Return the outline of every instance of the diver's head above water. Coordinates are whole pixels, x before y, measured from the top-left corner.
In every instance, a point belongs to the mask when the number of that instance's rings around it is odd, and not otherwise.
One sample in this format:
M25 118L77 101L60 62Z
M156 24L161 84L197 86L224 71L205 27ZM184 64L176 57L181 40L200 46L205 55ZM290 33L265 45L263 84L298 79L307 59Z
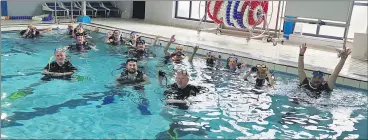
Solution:
M118 30L114 30L113 33L114 41L119 41L120 39L120 32Z
M313 71L312 74L313 78L312 76L310 83L313 87L317 87L321 85L322 85L323 81L324 83L324 79L323 76L324 78L324 73L320 71Z
M77 45L78 44L84 44L86 40L85 41L85 36L82 34L76 34Z
M227 67L229 67L231 69L236 69L238 65L237 61L238 63L238 58L235 56L230 56L227 60Z
M56 50L55 48L54 54L56 61L58 64L64 64L66 57L65 49L61 48L57 48Z
M267 74L269 70L268 69L266 65L262 64L257 64L256 66L252 68L252 71L257 73L257 75L256 75L258 79L266 79L268 75Z
M179 52L184 53L184 46L178 45L180 46L176 46L175 53Z
M182 89L186 87L188 84L189 80L189 76L186 70L184 69L176 71L176 83L178 87Z
M137 50L145 50L146 46L145 45L145 41L141 39L137 39L136 44L136 45Z
M133 58L128 58L126 61L126 69L128 72L129 73L134 74L132 73L136 73L138 69L137 64L137 59Z
M213 52L208 52L206 56L206 63L209 64L214 64L216 60L216 57L211 53Z

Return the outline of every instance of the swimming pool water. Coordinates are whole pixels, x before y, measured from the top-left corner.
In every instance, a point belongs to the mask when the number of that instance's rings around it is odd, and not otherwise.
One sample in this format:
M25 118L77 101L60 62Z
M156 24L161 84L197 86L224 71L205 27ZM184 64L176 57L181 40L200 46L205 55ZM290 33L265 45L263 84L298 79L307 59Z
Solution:
M192 64L186 62L182 67L186 67L191 75L192 84L208 87L208 92L191 98L197 102L192 104L188 110L181 110L165 106L161 100L165 89L159 86L157 80L157 70L163 70L169 73L176 65L162 65L163 48L156 46L150 48L158 56L154 59L150 59L141 64L145 66L144 70L150 78L150 83L144 86L144 90L138 90L133 87L126 87L119 89L114 88L114 79L122 70L117 70L126 59L117 48L112 47L103 43L104 34L92 33L93 41L97 44L99 51L92 51L83 54L69 53L72 64L78 68L77 76L85 77L75 81L53 80L42 84L33 88L33 94L13 100L8 98L12 92L38 82L42 76L40 72L46 66L55 48L62 47L72 43L70 38L58 34L58 31L54 31L37 40L21 40L15 32L2 33L1 64L2 79L1 84L2 99L1 104L1 118L2 138L22 139L35 138L39 139L48 138L63 138L67 139L88 138L120 139L165 138L199 139L208 138L244 139L255 138L276 138L280 139L289 138L339 138L352 138L367 139L367 96L366 91L343 87L336 88L331 96L318 99L310 99L303 90L298 89L296 76L278 72L275 73L277 80L276 90L261 94L255 94L245 89L253 86L235 76L220 70L207 70L204 61L199 55ZM292 97L303 99L306 101L294 102L290 101ZM173 76L169 76L168 83L174 83ZM147 104L147 111L141 108Z

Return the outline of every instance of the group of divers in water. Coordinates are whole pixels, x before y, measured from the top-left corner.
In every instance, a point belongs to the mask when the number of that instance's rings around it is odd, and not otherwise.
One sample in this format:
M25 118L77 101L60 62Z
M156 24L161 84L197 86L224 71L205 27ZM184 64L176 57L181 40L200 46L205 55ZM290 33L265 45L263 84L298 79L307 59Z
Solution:
M129 86L142 86L149 81L149 78L143 71L139 70L138 63L140 61L149 59L155 56L148 46L155 46L160 36L157 36L152 44L147 44L136 32L132 32L129 38L124 38L119 30L115 30L106 34L105 42L113 46L128 46L126 54L127 58L124 64L125 68L116 78L116 87ZM89 41L89 33L80 23L75 29L71 23L66 33L74 40L75 44L61 48L55 49L54 56L56 60L48 63L44 68L42 72L44 76L40 79L44 82L54 79L62 79L71 80L77 69L71 62L67 60L66 51L73 52L87 52L90 50L98 50L96 46ZM234 55L226 59L226 64L223 69L219 63L221 56L215 56L213 52L208 52L204 57L207 67L211 69L223 70L225 72L237 75L242 79L254 84L254 88L250 90L256 93L260 93L274 89L275 82L275 78L266 65L262 64L258 64L250 68L247 67L246 62L239 62L238 58ZM328 76L327 82L324 79L325 74L320 71L313 71L310 80L307 76L304 70L304 55L307 49L306 44L301 44L298 61L298 74L300 87L308 90L307 95L313 98L319 98L324 94L329 94L335 87L336 79L351 51L348 49L342 50L339 55L341 59L335 68L332 74ZM185 68L172 70L175 72L175 84L166 85L167 90L163 93L166 97L164 101L167 105L174 106L184 110L188 108L191 102L188 98L205 92L206 88L198 85L188 84L190 76ZM170 45L175 42L175 34L170 39L164 49L165 57L165 64L170 62L174 65L180 64L184 61L192 61L199 47L194 47L191 55L188 59L184 51L184 47L180 45L176 46L175 52L168 52ZM41 36L45 31L49 31L49 29L40 30L30 24L27 29L20 32L21 36L25 38L36 38ZM163 80L166 79L166 72L160 70L158 73L159 84L163 86ZM40 84L35 84L22 90L22 94L27 95L32 93L32 88ZM137 107L140 108L143 114L151 114L143 104Z

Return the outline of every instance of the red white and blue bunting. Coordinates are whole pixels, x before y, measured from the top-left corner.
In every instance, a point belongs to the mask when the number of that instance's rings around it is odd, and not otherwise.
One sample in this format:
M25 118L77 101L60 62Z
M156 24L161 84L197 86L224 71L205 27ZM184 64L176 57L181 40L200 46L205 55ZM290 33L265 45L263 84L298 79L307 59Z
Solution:
M228 1L208 1L207 6L207 11L208 17L218 24L222 24L222 23L226 26L240 28L251 28L261 24L265 19L268 11L268 1L256 1L252 0L244 1L236 1L230 0Z

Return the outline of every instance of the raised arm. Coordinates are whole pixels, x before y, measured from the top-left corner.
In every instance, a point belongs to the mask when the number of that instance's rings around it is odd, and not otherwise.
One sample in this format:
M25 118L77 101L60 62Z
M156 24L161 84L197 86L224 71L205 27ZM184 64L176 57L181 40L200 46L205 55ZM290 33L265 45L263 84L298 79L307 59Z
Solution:
M172 35L169 42L167 44L164 49L164 52L166 56L169 56L170 54L168 51L169 48L172 43L175 42L175 35Z
M351 52L351 50L350 49L346 49L342 51L340 55L341 57L340 61L339 62L335 68L332 74L329 76L328 81L328 85L331 90L334 88L335 88L336 78L337 80L338 75L342 69L347 58Z
M268 82L272 87L275 83L274 82L274 78L273 80L272 75L268 69L267 72Z
M154 41L151 45L154 46L156 45L159 38L159 36L156 36L155 40Z
M188 60L190 62L192 62L195 55L199 48L199 46L195 46L193 49L193 52L191 56Z
M301 83L305 80L306 76L306 74L304 70L304 55L306 51L307 47L306 48L306 43L305 43L301 45L300 50L298 61L298 72L299 82Z

